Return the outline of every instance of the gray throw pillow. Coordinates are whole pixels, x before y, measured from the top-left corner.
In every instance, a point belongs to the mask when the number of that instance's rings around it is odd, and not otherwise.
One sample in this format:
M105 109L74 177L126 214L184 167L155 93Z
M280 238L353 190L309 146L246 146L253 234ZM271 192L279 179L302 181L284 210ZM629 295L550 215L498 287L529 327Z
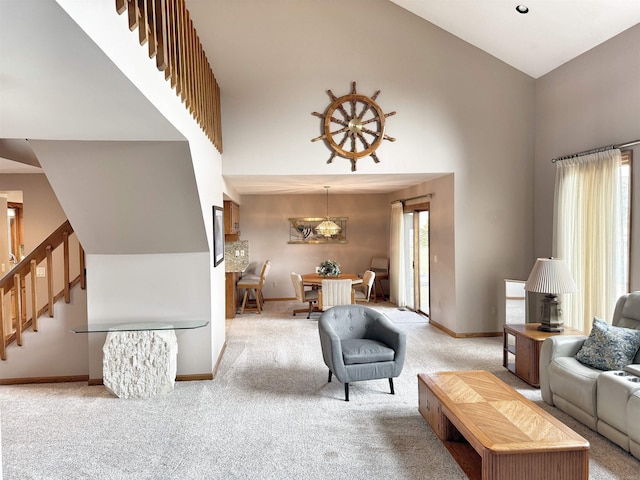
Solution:
M640 346L640 330L612 326L598 318L594 318L592 329L588 337L581 348L576 355L576 359L582 363L600 370L619 370L632 362Z

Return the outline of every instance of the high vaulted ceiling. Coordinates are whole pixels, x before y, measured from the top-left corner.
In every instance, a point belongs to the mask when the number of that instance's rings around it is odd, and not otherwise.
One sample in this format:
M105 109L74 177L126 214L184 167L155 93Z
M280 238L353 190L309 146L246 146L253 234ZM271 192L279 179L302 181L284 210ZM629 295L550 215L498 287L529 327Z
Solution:
M108 60L53 0L0 0L0 139L15 138L119 140L179 140L181 136ZM525 16L516 12L517 0L390 0L398 5L485 51L529 75L536 78L640 22L640 0L520 0L531 9ZM242 177L227 180L241 193L282 193L305 191L305 183L335 185L335 193L352 191L387 192L422 182L430 176L427 172L423 177L416 175L375 175L355 183L346 175L343 182L334 175L327 179L274 176L270 178ZM209 0L187 0L187 5L195 16L202 12L204 18L194 18L196 24L207 24ZM4 149L0 153L0 173L10 173L14 164L22 171L40 171L30 163L22 165L3 161ZM222 73L219 77L223 94L233 80ZM92 123L81 120L92 117Z
M541 76L640 22L640 0L634 0L390 0L394 3L423 18L534 78ZM528 13L522 14L515 11L518 4L529 8Z

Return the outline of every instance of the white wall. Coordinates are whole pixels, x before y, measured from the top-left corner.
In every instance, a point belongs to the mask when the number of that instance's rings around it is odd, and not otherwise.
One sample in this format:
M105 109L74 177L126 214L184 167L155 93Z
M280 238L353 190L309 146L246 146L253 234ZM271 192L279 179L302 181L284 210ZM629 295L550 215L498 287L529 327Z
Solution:
M457 333L500 332L496 300L501 278L521 278L529 273L533 240L533 206L534 80L489 55L385 0L297 1L288 0L231 2L217 0L187 2L201 36L214 48L207 52L221 84L225 146L223 169L224 175L329 174L351 174L355 183L359 174L427 173L454 174L455 186L451 207L455 224L455 254L448 268L455 274L455 289L442 296L447 326ZM330 151L323 143L309 141L320 134L320 120L310 113L323 112L330 102L326 89L339 96L350 92L352 81L357 81L357 91L371 96L378 89L382 90L377 100L384 112L397 111L397 115L388 118L386 132L397 139L396 143L384 142L378 151L381 162L377 165L369 158L359 159L357 173L350 173L350 161L339 158L327 166ZM243 229L247 209L241 199Z
M207 299L210 291L209 274L209 252L154 255L87 255L87 270L91 273L88 291L88 315L91 323L155 322L175 322L193 320L209 320L211 316ZM178 338L178 374L211 374L211 337L208 327L175 332ZM91 379L102 379L102 348L107 334L89 334L89 374Z
M536 81L535 213L535 253L538 258L552 255L554 181L556 166L550 162L554 158L598 147L640 139L640 25L637 25L542 77ZM640 146L635 146L634 153L633 217L631 272L631 290L640 290L640 193L638 169L640 154Z
M92 254L123 254L189 252L207 251L207 243L190 151L187 142L136 142L40 141L30 141L48 178L82 242L85 251Z
M187 2L201 37L214 48L207 53L221 85L225 149L223 163L223 175L328 174L350 174L350 161L338 158L327 166L330 151L320 142L312 143L311 139L319 135L321 120L310 113L324 111L332 99L325 92L329 89L338 96L351 92L351 82L356 81L358 92L369 95L381 89L377 101L385 112L397 111L397 115L387 118L387 134L397 138L396 143L384 142L378 150L381 161L378 165L369 158L359 159L355 182L359 173L380 174L422 172L446 173L470 166L489 172L503 164L507 166L532 158L533 79L510 67L491 56L386 0L314 1L294 1L290 0L227 2L223 0Z

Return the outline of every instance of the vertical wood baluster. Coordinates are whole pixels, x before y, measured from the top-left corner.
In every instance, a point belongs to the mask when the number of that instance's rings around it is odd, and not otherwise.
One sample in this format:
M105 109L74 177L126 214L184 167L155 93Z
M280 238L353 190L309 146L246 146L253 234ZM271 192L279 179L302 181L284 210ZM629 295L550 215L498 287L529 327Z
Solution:
M194 29L192 42L193 54L193 62L192 66L194 75L194 113L193 115L197 123L202 127L201 118L201 96L200 81L198 39L197 34Z
M123 14L126 9L126 0L117 0L115 1L116 5L116 10L118 14Z
M157 54L157 44L155 24L155 7L154 0L146 0L146 13L144 21L147 27L148 33L148 52L149 58L154 58Z
M63 232L63 265L64 287L64 295L65 303L70 303L70 264L69 245L68 232Z
M176 89L176 93L180 95L182 101L185 102L184 79L184 54L183 50L184 36L182 2L182 0L176 0L176 5L175 9L176 17L176 70L177 76Z
M36 260L31 260L30 264L31 300L32 323L32 327L35 332L39 331L38 330L38 320L37 297L37 267Z
M205 134L218 151L222 153L222 136L220 102L220 89L192 20L183 0L115 0L116 11L120 14L128 10L129 27L132 31L138 28L139 41L141 45L148 41L149 57L155 57L157 68L164 73L165 78L175 90Z
M22 331L23 327L22 320L21 288L21 282L19 273L13 276L13 286L15 311L16 325L16 339L17 345L22 346Z
M198 75L197 52L197 36L194 28L192 19L190 19L189 28L190 29L191 41L190 47L191 51L191 68L192 78L193 110L193 116L199 124L199 94Z
M221 105L220 92L220 88L218 84L216 84L217 93L216 94L217 110L218 114L217 119L218 119L217 126L219 151L222 152L224 147L223 146L222 134L221 113Z
M6 339L5 316L5 307L4 303L5 291L3 287L0 290L0 332L1 336L0 347L0 360L6 360Z
M21 297L20 298L21 304L22 322L23 326L26 325L27 319L27 311L26 304L27 306L26 293L26 275L24 276L20 275L20 293Z
M184 8L184 42L183 46L184 66L183 72L185 81L185 104L191 113L191 104L192 100L191 93L191 74L190 53L189 16L189 12Z
M191 18L189 25L191 37L191 67L193 87L192 86L193 100L193 115L199 125L200 125L199 110L200 106L199 101L198 66L197 55L198 57L198 43L197 34Z
M212 92L210 79L211 77L209 73L209 65L207 60L206 55L203 50L204 74L205 107L205 126L204 130L207 135L213 144L213 140L209 133L212 129L211 118L212 120L211 111L211 99L212 97L211 92Z
M205 62L203 61L204 51L199 41L199 36L196 35L197 43L198 78L199 88L198 87L199 93L199 123L202 129L206 131L206 94L207 96L205 74L204 70Z
M195 86L193 48L193 24L188 10L186 10L186 19L187 21L185 25L187 37L187 41L185 45L187 60L187 67L185 73L188 79L188 102L189 112L193 115L195 107L195 91L194 84Z
M185 6L184 13L184 42L183 46L184 64L185 66L183 71L185 80L185 98L186 96L185 104L191 113L191 104L192 100L191 93L191 81L190 48L189 21L189 14Z
M52 248L49 244L46 248L46 257L47 273L48 305L48 314L51 319L54 315L54 303L53 280L53 271L52 252Z
M205 133L208 129L208 88L206 70L207 65L206 56L203 48L200 43L199 53L200 67L201 93L202 110L201 114L202 118L202 128Z
M138 9L136 0L128 0L128 18L129 28L131 31L135 30L138 26Z
M175 0L167 0L166 4L167 12L167 33L168 37L167 39L168 63L169 68L165 72L165 79L170 78L170 84L172 88L177 88L176 56L177 40L177 29L176 6ZM179 93L176 89L176 94L180 94Z
M85 254L84 250L80 244L79 245L79 255L80 277L80 285L82 290L86 289L86 275L85 258Z
M167 68L167 48L166 9L165 0L154 0L155 29L156 47L156 66L161 71L165 71Z
M141 46L145 45L149 39L148 34L148 30L146 22L147 13L146 10L146 0L137 0L136 9L137 24L138 32L139 42Z

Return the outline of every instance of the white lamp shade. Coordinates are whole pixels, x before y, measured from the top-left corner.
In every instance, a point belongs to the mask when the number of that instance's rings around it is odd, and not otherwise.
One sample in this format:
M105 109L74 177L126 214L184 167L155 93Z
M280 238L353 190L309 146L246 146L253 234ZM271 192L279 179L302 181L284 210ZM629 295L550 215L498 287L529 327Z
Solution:
M567 265L564 260L555 258L538 258L524 287L526 291L556 295L577 292L578 290Z

